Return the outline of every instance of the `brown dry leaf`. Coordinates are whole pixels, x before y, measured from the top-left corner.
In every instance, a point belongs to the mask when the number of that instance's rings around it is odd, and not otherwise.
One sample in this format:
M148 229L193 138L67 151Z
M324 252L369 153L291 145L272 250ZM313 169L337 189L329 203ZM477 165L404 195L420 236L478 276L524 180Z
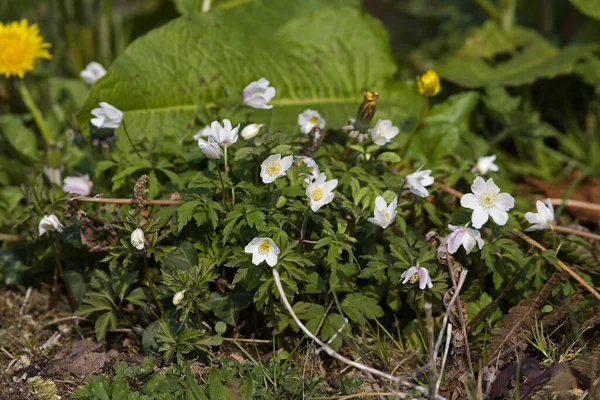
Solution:
M523 177L526 182L545 193L546 196L552 198L561 198L572 182L578 177L579 173L573 173L568 177L556 182L548 182L525 176ZM600 178L588 177L582 181L570 197L571 200L583 201L595 204L600 204ZM600 223L600 216L596 213L586 210L569 208L569 213L586 222Z
M47 375L52 375L61 371L65 371L78 376L87 376L101 369L109 359L104 350L104 342L94 342L87 340L82 340L75 343L69 348L63 349L54 356L54 359L48 367L46 371Z

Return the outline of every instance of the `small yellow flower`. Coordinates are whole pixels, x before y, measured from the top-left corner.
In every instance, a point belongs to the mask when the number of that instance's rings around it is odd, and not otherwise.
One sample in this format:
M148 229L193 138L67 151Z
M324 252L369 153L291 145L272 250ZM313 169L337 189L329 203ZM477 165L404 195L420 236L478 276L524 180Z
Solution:
M30 24L25 18L19 22L15 21L4 24L0 22L0 73L8 77L15 75L23 78L24 74L33 69L37 59L51 59L51 55L48 50L52 46L48 43L44 43L39 31L37 24Z
M441 88L440 81L438 74L433 70L429 70L422 75L417 77L417 81L418 87L420 93L425 96L432 97L436 95L440 92Z

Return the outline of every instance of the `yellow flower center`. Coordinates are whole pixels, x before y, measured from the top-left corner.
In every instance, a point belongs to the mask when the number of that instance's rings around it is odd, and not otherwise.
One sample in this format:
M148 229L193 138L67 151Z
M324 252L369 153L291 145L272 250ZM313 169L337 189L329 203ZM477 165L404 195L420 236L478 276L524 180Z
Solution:
M259 244L258 249L258 250L261 254L266 255L269 251L271 246L268 240L264 240Z
M312 116L311 118L310 116L309 123L315 125L319 122L319 118L316 116Z
M299 159L297 163L298 167L299 166L305 165L305 163L304 159Z
M414 283L418 281L419 281L419 275L418 273L414 273L411 277L410 279L410 283Z
M388 210L384 209L380 211L385 215L385 216L388 221L390 218L390 214L386 211Z
M267 165L266 170L267 174L272 175L278 175L281 169L280 163L277 161L273 161L268 164Z
M490 192L485 192L480 196L479 201L479 203L483 206L487 208L493 207L495 204L496 200L496 196L494 193Z
M53 225L48 223L44 223L46 224L43 224L43 228L45 229L49 229L53 228Z
M36 61L41 58L50 59L51 55L48 51L50 44L43 42L43 38L39 34L39 27L35 24L29 25L28 21L24 19L19 22L10 22L5 25L0 22L0 73L8 77L15 75L22 78L26 72L33 69Z
M311 194L311 198L315 201L317 201L321 200L324 196L324 191L322 187L317 187L319 188L314 189Z

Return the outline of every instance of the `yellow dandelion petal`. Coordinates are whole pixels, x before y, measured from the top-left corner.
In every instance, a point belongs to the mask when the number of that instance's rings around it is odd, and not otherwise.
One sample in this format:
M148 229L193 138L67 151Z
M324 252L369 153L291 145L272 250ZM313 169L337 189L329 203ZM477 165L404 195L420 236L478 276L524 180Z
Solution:
M52 46L48 43L44 43L37 24L30 24L28 20L24 19L23 20L10 22L4 24L0 22L0 75L3 75L7 78L14 75L23 78L25 73L33 69L38 59L52 59L48 49Z

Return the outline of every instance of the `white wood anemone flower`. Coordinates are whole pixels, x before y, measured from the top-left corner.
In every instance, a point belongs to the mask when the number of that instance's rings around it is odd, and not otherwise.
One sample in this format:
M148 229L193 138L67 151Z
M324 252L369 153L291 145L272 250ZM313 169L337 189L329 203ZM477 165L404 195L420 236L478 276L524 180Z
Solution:
M428 268L422 267L418 266L412 266L406 271L402 273L401 278L403 285L410 281L412 283L419 282L419 288L423 291L426 287L430 289L433 287L432 281L429 275Z
M310 175L307 176L304 181L308 184L316 179L320 175L320 170L316 162L312 157L304 156L295 156L295 161L297 166L306 166L308 170ZM300 175L308 175L304 173Z
M486 181L481 177L477 176L474 180L471 189L473 193L469 193L462 196L461 201L462 206L473 210L471 220L474 228L479 229L486 223L491 215L495 223L499 225L505 225L508 220L508 211L514 207L514 199L509 193L500 193L500 189L491 178Z
M434 178L430 176L432 170L420 170L420 169L415 172L406 176L406 184L411 193L417 196L425 198L430 194L426 188L426 187L434 183Z
M298 123L300 127L302 134L306 135L316 126L322 129L324 129L326 123L325 119L321 116L319 112L311 109L306 109L305 111L298 115Z
M375 127L370 130L372 140L376 145L382 146L390 142L393 138L397 136L399 132L399 128L393 125L391 120L383 120L379 119L376 124Z
M321 207L333 201L334 197L333 189L337 186L339 180L335 179L327 181L325 173L320 173L316 179L307 186L306 193L310 202L310 206L313 212L317 212Z
M38 227L39 236L41 236L47 232L58 231L59 233L63 231L64 226L60 222L55 214L51 214L49 215L44 215L40 221Z
M123 121L123 112L110 104L105 102L100 102L99 105L101 107L94 108L90 113L96 117L91 119L91 123L98 128L117 129Z
M448 227L452 232L445 239L448 246L448 252L453 255L459 248L462 245L468 255L477 244L480 250L484 246L484 242L479 231L475 229L464 226L457 226L449 224Z
M208 137L211 136L211 129L210 125L208 125L206 126L200 130L193 136L194 140L197 140L204 137Z
M80 76L87 84L91 85L95 83L95 82L106 74L105 68L99 63L94 60L86 65L85 69L80 72Z
M81 196L87 196L91 193L93 186L93 182L89 179L89 175L85 174L87 175L64 177L63 184L62 188L64 192L77 194Z
M234 129L229 119L224 119L222 127L218 121L213 121L211 124L211 135L221 146L227 147L237 142L238 138L238 132L240 125L238 124Z
M396 197L391 201L389 205L387 204L382 196L377 196L375 200L374 217L368 219L368 221L385 229L395 221L398 198Z
M550 198L546 199L546 204L539 199L536 203L537 213L528 212L524 215L528 222L534 224L528 228L524 231L534 231L548 229L553 229L554 211L552 203Z
M132 246L138 250L143 250L145 246L145 236L143 230L139 228L137 228L131 233L130 240Z
M500 169L494 162L496 159L496 155L491 155L489 156L485 156L479 158L476 165L472 168L471 172L477 172L482 175L486 175L489 171L496 172Z
M269 81L263 77L256 81L254 81L244 88L243 93L243 100L245 104L253 108L260 109L270 109L274 106L268 104L276 94L276 89L270 85Z
M253 123L248 125L243 128L241 134L242 138L246 140L250 140L255 137L257 136L264 124L259 124Z
M261 165L261 170L260 175L262 179L263 183L272 183L279 177L285 176L286 172L291 166L293 162L293 156L287 156L282 158L280 154L270 155L267 159L265 159Z
M244 251L247 253L252 254L252 262L254 265L258 265L264 261L266 261L269 266L274 267L277 263L280 250L276 244L275 244L271 238L255 238L245 247Z
M209 136L207 141L201 138L198 139L198 145L202 152L209 158L213 159L217 159L221 158L222 154L223 154L221 148L212 136Z

